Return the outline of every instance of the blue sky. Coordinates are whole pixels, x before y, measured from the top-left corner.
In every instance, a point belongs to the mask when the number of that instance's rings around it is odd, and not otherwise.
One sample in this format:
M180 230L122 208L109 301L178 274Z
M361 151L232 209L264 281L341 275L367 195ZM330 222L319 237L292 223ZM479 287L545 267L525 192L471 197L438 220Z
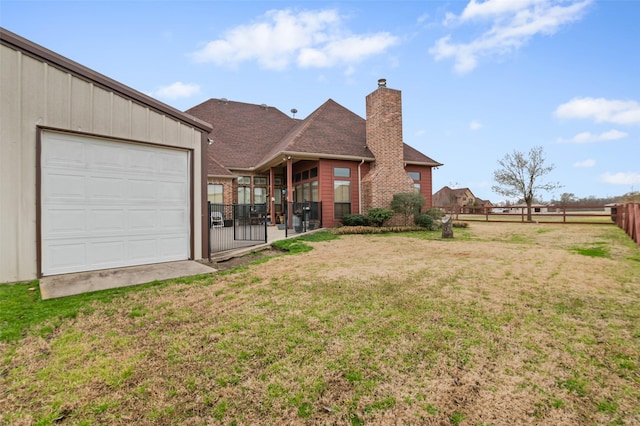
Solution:
M286 113L295 107L298 118L304 118L330 98L365 118L365 96L376 88L378 78L386 78L388 87L402 90L404 141L445 165L434 171L434 192L444 186L469 187L476 196L498 202L503 198L490 190L498 160L515 150L527 152L534 146L543 146L547 162L556 168L544 181L559 182L565 187L541 196L545 201L566 191L579 197L620 195L640 187L640 1L591 0L321 1L58 1L0 0L0 26L183 111L212 97L273 106Z

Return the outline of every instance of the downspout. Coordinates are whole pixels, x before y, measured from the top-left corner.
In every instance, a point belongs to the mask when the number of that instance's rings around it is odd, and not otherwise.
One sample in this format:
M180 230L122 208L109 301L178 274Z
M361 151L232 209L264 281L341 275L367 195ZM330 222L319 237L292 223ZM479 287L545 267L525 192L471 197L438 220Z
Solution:
M359 214L362 214L362 192L361 171L361 166L364 162L364 159L362 159L360 164L358 166L358 185L359 205Z

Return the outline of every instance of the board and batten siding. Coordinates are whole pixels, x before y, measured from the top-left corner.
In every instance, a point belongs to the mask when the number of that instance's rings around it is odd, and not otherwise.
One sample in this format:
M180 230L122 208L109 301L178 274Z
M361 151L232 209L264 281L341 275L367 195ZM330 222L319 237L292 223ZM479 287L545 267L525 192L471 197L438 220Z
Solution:
M193 172L192 203L193 242L192 256L197 259L202 258L203 244L202 196L203 192L201 147L208 125L190 125L188 119L181 121L177 109L173 116L154 106L160 103L148 97L150 104L131 99L103 82L115 82L90 70L61 57L62 66L55 62L56 54L47 50L29 51L5 41L7 32L3 30L0 48L0 205L0 283L38 279L37 178L37 140L42 129L52 129L126 141L182 148L191 152ZM69 63L80 69L81 74L64 67ZM29 48L36 45L15 37ZM93 75L100 77L98 83L92 79ZM125 86L118 87L134 92Z

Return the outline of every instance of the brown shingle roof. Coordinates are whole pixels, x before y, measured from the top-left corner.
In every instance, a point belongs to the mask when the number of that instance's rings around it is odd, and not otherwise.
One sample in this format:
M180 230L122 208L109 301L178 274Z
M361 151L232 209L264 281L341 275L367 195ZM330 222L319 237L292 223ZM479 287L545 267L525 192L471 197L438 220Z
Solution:
M404 144L403 149L404 161L408 163L415 164L425 165L437 167L444 165L434 160L412 147L405 143Z
M329 99L288 133L262 160L267 161L282 152L310 154L327 157L338 156L343 156L372 159L373 155L366 146L365 120L337 103L331 99Z
M186 111L190 114L212 124L213 128L209 136L213 141L209 148L220 163L228 168L247 169L256 166L269 150L280 141L299 121L291 118L275 108L266 106L216 99L210 99Z
M215 158L215 154L214 150L208 150L208 158L207 175L211 176L226 177L234 177L235 175L230 171Z
M283 153L296 153L327 158L346 157L360 158L371 161L375 158L366 146L366 120L330 99L303 120L291 118L274 107L230 101L223 99L210 99L186 111L186 112L213 125L213 129L209 136L213 141L209 148L209 175L231 175L230 169L250 169L265 163ZM404 161L413 164L436 166L442 165L408 145L404 143Z

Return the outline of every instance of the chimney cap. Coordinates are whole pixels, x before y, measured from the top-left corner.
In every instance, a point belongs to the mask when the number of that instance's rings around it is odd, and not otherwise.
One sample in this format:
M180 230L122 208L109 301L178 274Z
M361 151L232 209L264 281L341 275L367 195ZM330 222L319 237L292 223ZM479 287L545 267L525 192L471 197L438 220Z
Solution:
M382 79L378 79L378 87L386 87L386 79L384 78L380 78Z

